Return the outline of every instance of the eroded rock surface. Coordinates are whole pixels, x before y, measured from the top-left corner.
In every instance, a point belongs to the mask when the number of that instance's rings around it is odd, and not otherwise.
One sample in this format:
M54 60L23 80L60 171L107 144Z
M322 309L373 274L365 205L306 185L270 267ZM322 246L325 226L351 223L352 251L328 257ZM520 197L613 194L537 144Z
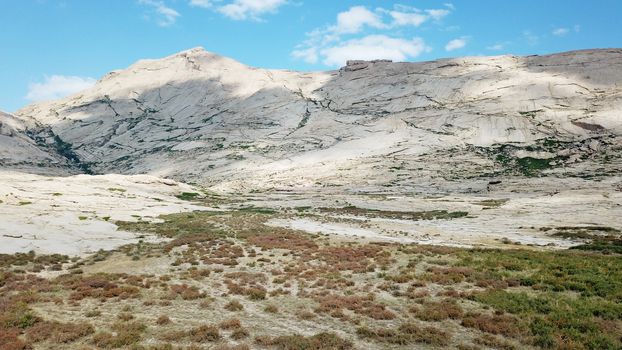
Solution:
M503 239L524 244L567 246L577 243L548 236L540 227L600 225L618 228L622 207L622 49L576 51L546 56L469 57L417 63L396 63L388 61L352 61L338 71L301 73L292 71L256 69L198 48L157 60L142 60L128 68L107 74L94 87L61 100L32 104L12 115L0 114L0 167L18 172L1 175L3 233L11 252L50 247L49 251L66 251L58 245L47 245L49 240L67 242L67 252L80 252L117 245L131 239L102 217L151 218L163 213L198 209L171 196L184 191L214 190L253 204L252 198L237 196L238 192L258 196L256 205L281 208L359 205L363 210L387 206L399 211L464 210L469 216L453 221L403 222L362 217L343 222L344 218L326 216L319 221L278 218L270 224L318 232L357 234L366 239L466 246L498 246ZM36 177L32 173L52 175L91 174L121 174L98 177L82 176L63 178ZM132 196L107 190L121 184L139 192ZM179 184L169 188L164 177L199 185L198 189ZM504 200L501 207L483 208L477 202ZM146 184L136 174L152 175ZM381 203L363 199L375 197L382 198Z
M128 176L120 175L104 175L100 176L82 175L63 177L50 177L14 172L0 171L0 254L34 251L46 254L57 253L76 255L95 252L101 249L112 249L121 245L138 242L139 239L150 240L154 237L142 237L135 233L118 231L114 222L118 220L157 220L158 215L206 208L196 206L175 197L176 194L193 190L190 186L145 175Z
M577 51L547 56L516 57L512 56L458 58L419 63L353 62L357 69L312 73L255 69L197 48L158 60L142 60L124 70L108 73L93 88L62 100L28 106L16 113L22 119L34 119L39 127L46 127L74 152L81 167L99 173L150 174L206 184L220 190L239 190L336 186L354 189L388 186L396 191L411 190L414 185L443 182L449 188L454 180L502 175L539 176L543 173L590 177L621 171L622 49Z

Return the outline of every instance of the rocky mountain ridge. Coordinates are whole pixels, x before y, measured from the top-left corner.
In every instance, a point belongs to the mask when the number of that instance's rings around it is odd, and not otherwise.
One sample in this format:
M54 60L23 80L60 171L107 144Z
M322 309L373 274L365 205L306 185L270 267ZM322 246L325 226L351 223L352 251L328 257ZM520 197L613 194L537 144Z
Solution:
M305 72L257 69L197 48L157 60L141 60L127 69L106 74L94 87L64 99L30 105L17 112L15 118L2 116L22 123L13 139L39 146L33 157L18 164L34 163L47 152L74 171L99 173L148 174L201 184L225 191L276 188L284 189L324 187L405 190L433 185L449 188L457 181L480 179L478 187L499 176L570 176L587 178L614 175L622 169L622 49L586 50L543 56L509 56L457 58L418 63L356 62L337 71Z

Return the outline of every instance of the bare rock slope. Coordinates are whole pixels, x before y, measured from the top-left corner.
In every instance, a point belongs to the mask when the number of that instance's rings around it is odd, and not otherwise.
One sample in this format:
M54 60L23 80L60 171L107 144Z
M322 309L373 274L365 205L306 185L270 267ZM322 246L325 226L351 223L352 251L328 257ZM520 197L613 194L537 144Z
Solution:
M418 63L366 62L354 61L338 71L308 73L252 68L197 48L158 60L142 60L124 70L108 73L92 88L62 100L30 105L16 113L21 120L33 120L28 132L41 137L83 170L97 173L148 174L210 185L219 190L320 187L411 189L418 186L450 188L455 181L510 176L535 176L584 177L615 176L621 171L622 97L622 49L590 50L543 56L516 57L510 56L457 58Z
M72 171L67 158L59 154L56 149L52 140L50 145L38 136L28 135L28 122L6 113L0 111L0 169L15 169L26 170L33 173L50 174L62 175ZM37 124L31 121L30 127ZM39 143L34 140L40 139Z

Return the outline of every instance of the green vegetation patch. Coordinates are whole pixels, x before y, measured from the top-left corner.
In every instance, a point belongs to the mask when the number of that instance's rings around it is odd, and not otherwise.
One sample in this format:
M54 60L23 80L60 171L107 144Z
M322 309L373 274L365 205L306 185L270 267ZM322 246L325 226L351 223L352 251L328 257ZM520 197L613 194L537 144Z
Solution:
M176 195L176 196L178 199L190 201L195 200L201 195L199 193L191 192L183 192L180 194Z
M171 238L184 235L195 234L203 235L207 238L220 238L225 236L225 233L220 229L216 227L214 223L209 220L209 218L223 213L218 212L202 211L203 212L184 213L165 215L159 216L165 222L159 223L154 223L142 221L135 222L125 221L119 221L115 222L120 230L149 233Z
M398 219L418 221L421 220L448 219L454 219L468 216L468 212L461 211L451 212L444 210L418 211L418 212L391 211L381 210L362 208L354 206L348 206L340 208L320 208L320 211L330 213L345 215L363 216L371 218L381 218Z
M455 252L459 259L455 267L468 268L475 270L467 278L475 279L479 276L508 281L515 281L515 284L492 287L482 292L475 292L468 298L499 311L517 315L523 327L529 330L527 340L534 345L545 348L619 349L622 345L621 340L622 332L618 326L622 320L622 256L606 255L574 251L546 252L519 250L470 250ZM476 284L481 281L473 280Z
M482 206L486 209L495 208L497 208L503 205L509 201L509 199L486 199L488 200L484 200L474 203L474 204Z
M239 212L246 213L253 213L270 215L271 214L275 214L278 212L275 210L270 208L258 207L243 207L238 209Z
M622 231L616 228L600 226L565 226L561 227L549 228L547 227L539 229L546 232L552 236L586 241L585 243L574 247L571 249L590 251L596 251L608 254L613 253L618 254L622 254Z

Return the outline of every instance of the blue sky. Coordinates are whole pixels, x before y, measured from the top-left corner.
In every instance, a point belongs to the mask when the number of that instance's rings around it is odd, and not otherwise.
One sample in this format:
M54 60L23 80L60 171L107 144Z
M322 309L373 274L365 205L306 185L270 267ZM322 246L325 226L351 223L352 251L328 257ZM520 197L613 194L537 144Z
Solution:
M400 61L419 61L467 55L540 54L587 48L622 47L622 28L620 24L622 0L416 0L386 1L362 0L11 0L0 0L0 110L13 111L33 101L57 98L89 86L108 71L123 68L142 58L157 58L197 46L256 67L304 70L323 70L339 67L348 58L388 58Z

